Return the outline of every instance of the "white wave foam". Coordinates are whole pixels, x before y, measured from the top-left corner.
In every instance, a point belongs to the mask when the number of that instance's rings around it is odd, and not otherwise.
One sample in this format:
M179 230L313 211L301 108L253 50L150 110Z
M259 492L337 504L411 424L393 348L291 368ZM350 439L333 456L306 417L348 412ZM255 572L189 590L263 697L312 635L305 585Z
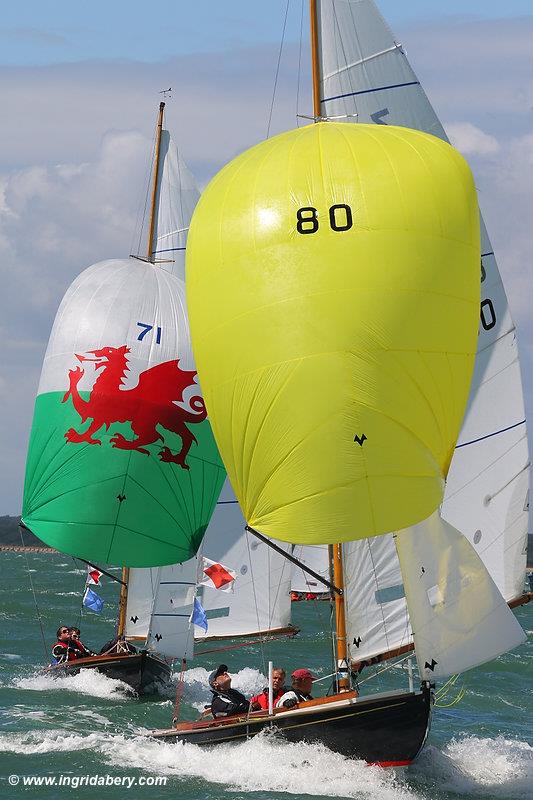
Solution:
M19 654L5 653L0 653L0 659L5 660L13 661L16 660L22 660L22 656L18 655Z
M64 751L74 751L90 749L96 749L102 745L102 734L93 733L87 736L82 736L65 732L61 730L51 730L46 732L38 731L33 731L25 733L0 734L0 752L5 752L30 755Z
M222 745L212 748L201 748L189 744L157 742L139 738L127 740L116 737L106 743L105 755L112 766L131 767L182 778L199 778L240 791L286 792L297 796L308 795L330 797L357 798L361 800L414 800L416 796L394 772L366 766L363 762L346 759L322 746L301 743L291 744L274 739L268 735L256 737L245 743L234 745Z
M70 676L60 676L56 677L45 673L41 673L28 677L17 678L14 682L14 687L22 689L36 691L63 691L74 692L101 698L107 698L115 700L124 700L128 697L135 696L134 690L122 681L110 678L94 670L82 670L78 675Z
M107 727L113 723L109 719L102 715L94 711L81 709L78 708L76 712L76 716L81 717L87 718L92 722L96 722Z
M183 675L184 685L183 702L200 711L211 702L212 696L208 683L208 678L211 671L201 667L196 667L185 671ZM246 667L237 672L232 672L232 687L243 693L247 698L263 690L267 681L265 677L256 669ZM164 694L173 700L180 675L179 671L171 674L172 684L168 686Z
M452 739L442 751L432 746L426 747L417 760L408 770L408 775L416 777L424 783L438 786L439 789L470 796L489 796L509 800L523 800L530 795L533 778L533 748L525 742L505 738L501 736L494 738L484 738L473 736L466 736L459 739Z

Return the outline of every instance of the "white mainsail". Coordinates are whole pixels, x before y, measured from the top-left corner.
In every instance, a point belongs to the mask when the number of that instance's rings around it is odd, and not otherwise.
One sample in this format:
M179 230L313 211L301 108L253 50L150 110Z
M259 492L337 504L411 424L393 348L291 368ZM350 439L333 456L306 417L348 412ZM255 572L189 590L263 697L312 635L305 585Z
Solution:
M183 563L160 568L158 578L146 648L170 659L190 659L193 655L194 640L193 635L193 627L190 623L196 590L198 559L195 557Z
M286 630L290 624L290 597L291 565L287 560L245 530L245 522L228 478L226 480L214 513L204 538L203 553L211 559L223 563L237 573L232 592L224 592L206 587L201 587L199 598L208 618L208 632L196 626L195 633L196 639L225 638Z
M403 576L409 613L415 639L415 649L421 678L427 680L459 673L493 659L524 642L527 637L492 579L478 554L464 536L435 512L428 520L398 533L395 538Z
M514 326L491 244L481 219L482 253L482 278L481 321L475 370L465 420L449 473L442 515L472 543L507 601L522 594L526 567L525 545L527 538L529 465L523 396ZM392 124L418 129L448 139L403 51L372 0L318 0L322 111L324 117L343 118L348 122ZM362 638L356 660L362 659L363 641L368 647L367 658L376 648L374 627L378 618L386 630L386 650L409 643L406 626L401 623L406 617L405 600L395 599L396 607L378 602L374 615L369 611L375 603L376 587L370 580L365 588L354 588L351 606L354 610L368 608L367 627L356 617L354 639ZM400 573L391 537L389 547L383 545L388 554L382 567L387 574ZM348 553L348 560L357 561L358 556Z
M192 214L200 196L194 177L179 154L178 147L167 130L163 130L161 136L158 190L156 196L157 212L154 238L155 242L154 255L156 262L161 262L161 266L185 281L185 250L188 231Z
M393 537L386 535L370 539L349 542L342 545L344 570L347 641L350 658L355 662L364 661L412 644L412 633L406 603L402 576Z
M160 568L154 568L131 568L129 572L127 600L126 604L125 635L129 639L147 639L154 603L154 599L158 583Z

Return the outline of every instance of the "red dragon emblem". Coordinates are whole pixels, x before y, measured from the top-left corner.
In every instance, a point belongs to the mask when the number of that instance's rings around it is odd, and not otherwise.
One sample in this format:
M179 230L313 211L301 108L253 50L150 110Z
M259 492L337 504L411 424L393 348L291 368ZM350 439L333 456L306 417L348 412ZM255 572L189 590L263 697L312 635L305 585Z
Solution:
M164 362L142 372L137 385L129 390L121 386L128 369L128 346L107 347L89 352L85 355L74 354L80 362L95 362L95 370L101 370L86 401L81 397L77 387L85 371L80 367L69 370L69 388L61 402L66 402L70 397L82 424L91 419L89 426L83 433L71 428L64 434L67 442L100 445L102 441L92 437L104 424L107 431L111 424L129 422L136 438L129 440L120 433L116 433L109 439L114 448L132 450L149 455L146 446L165 439L156 426L179 435L182 441L181 451L174 455L166 445L159 452L160 461L177 463L184 469L189 469L186 460L190 447L197 440L186 425L201 422L208 416L202 396L193 396L189 401L192 412L176 404L183 401L183 393L186 388L195 384L196 372L180 370L179 359Z

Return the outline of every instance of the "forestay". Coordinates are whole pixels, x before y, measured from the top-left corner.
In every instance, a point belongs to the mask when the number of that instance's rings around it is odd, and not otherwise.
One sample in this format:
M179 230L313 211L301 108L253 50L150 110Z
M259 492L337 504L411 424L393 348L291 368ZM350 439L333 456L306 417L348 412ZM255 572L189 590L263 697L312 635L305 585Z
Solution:
M204 191L193 215L187 251L187 295L199 375L216 440L247 523L268 536L302 544L328 543L381 534L428 516L442 501L443 485L464 412L473 363L479 303L479 230L477 206L471 174L460 154L434 137L409 130L319 123L277 136L247 151L225 167Z
M197 381L191 347L183 281L152 264L134 259L104 261L87 268L70 286L58 310L44 361L36 402L27 462L23 515L24 523L51 547L94 562L142 567L181 562L195 554L214 508L225 474L211 431Z
M526 636L472 545L436 512L426 522L396 534L396 544L401 566L421 679L429 680L462 672L493 659L524 642Z
M468 538L484 561L504 597L509 601L522 593L525 573L528 518L529 457L526 434L524 405L515 329L491 244L484 223L481 219L481 306L477 357L467 411L448 477L442 515ZM321 94L323 116L342 117L348 122L400 125L428 132L447 140L446 135L400 45L396 40L372 0L318 0L320 53L322 78Z
M236 571L237 576L233 584L233 591L225 592L201 586L199 595L203 608L207 611L208 627L207 633L196 625L195 633L196 639L224 638L286 631L290 623L290 590L291 564L281 555L245 531L245 522L229 481L226 481L204 539L203 553L211 559L222 563Z

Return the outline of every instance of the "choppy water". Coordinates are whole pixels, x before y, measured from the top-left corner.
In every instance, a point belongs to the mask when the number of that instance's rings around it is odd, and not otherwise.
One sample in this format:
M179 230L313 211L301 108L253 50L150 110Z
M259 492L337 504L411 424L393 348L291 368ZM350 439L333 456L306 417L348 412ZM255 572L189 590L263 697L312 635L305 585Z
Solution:
M533 606L518 609L517 617L529 634L526 645L466 675L467 693L457 706L435 709L429 741L417 762L406 770L384 770L348 760L318 745L292 745L264 736L243 744L208 749L151 740L142 735L150 728L169 726L178 674L162 698L138 700L123 683L87 672L72 678L53 679L38 672L45 659L26 567L27 559L43 616L48 646L59 623L79 624L84 572L76 570L73 560L61 555L0 553L2 584L0 659L0 794L5 800L29 795L40 798L86 797L211 799L244 800L275 800L282 798L357 798L361 800L451 800L458 797L522 800L533 796L533 705L531 700L533 636ZM186 673L181 715L192 718L208 699L207 672L223 659L234 674L233 685L248 694L264 686L264 664L270 657L291 669L305 664L324 676L329 664L329 615L326 603L293 603L295 623L302 627L302 634L291 642L275 642L263 651L256 645L199 657ZM9 785L9 775L128 778L167 778L166 786L101 787L39 786ZM102 615L84 614L81 620L82 640L96 648L111 636L114 627L116 588L108 582L100 592L107 601ZM397 670L377 678L380 687L406 685L406 677ZM451 703L460 683L442 703Z

